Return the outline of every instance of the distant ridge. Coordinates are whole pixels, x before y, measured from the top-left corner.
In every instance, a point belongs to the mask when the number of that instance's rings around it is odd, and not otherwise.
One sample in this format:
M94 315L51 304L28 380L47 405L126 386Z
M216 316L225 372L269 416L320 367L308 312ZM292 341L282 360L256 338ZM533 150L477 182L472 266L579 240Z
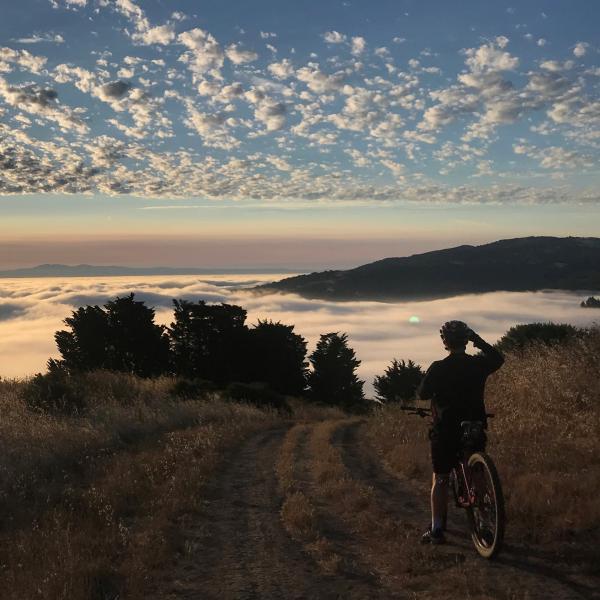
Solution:
M578 290L600 290L600 238L565 237L528 237L502 240L479 246L466 245L399 258L388 258L347 270L334 270L291 277L255 288L258 292L280 292L295 293L307 298L338 300L367 300L390 301L405 299L427 299L448 297L468 293L479 293L497 291L535 291L545 289Z
M217 269L198 268L140 267L100 266L83 264L77 265L51 264L44 264L32 267L0 271L0 278L71 277L117 276L188 275L244 274L263 274L289 272L305 272L295 269L285 269L279 268L275 269L237 268L228 268Z

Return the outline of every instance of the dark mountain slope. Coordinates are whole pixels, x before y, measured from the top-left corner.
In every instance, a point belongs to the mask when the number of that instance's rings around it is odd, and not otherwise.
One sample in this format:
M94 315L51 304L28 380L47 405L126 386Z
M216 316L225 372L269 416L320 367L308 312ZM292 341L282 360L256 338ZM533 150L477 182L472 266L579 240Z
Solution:
M545 289L582 290L600 290L600 238L585 238L529 237L504 240L479 246L463 246L400 258L387 258L349 270L321 272L292 277L256 289L260 290L298 293L304 297L338 300L389 300L444 297L460 294L496 291L529 291Z

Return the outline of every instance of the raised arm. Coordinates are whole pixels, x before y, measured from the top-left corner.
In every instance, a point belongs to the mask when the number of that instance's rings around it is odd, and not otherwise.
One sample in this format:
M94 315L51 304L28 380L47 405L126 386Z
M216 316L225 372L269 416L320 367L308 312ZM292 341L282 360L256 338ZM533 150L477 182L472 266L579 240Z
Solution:
M499 369L504 362L504 357L498 350L481 338L478 334L471 330L469 339L475 347L482 351L484 359L491 373Z

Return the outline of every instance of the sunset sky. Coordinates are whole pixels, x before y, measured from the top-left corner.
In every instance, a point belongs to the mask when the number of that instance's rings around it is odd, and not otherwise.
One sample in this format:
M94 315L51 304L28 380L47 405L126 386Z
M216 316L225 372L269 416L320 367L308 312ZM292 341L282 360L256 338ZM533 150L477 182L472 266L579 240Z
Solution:
M143 265L320 268L358 264L380 257L525 235L597 235L600 218L600 38L600 4L588 0L515 2L378 0L231 1L23 0L3 3L0 24L0 269L50 262Z

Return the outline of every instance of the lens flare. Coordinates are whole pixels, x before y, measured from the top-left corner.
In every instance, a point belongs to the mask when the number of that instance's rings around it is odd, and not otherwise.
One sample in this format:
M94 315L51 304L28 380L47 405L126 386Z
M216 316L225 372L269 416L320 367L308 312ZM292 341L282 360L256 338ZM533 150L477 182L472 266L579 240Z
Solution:
M418 324L420 323L420 319L418 316L414 315L408 319L409 323L414 324Z

